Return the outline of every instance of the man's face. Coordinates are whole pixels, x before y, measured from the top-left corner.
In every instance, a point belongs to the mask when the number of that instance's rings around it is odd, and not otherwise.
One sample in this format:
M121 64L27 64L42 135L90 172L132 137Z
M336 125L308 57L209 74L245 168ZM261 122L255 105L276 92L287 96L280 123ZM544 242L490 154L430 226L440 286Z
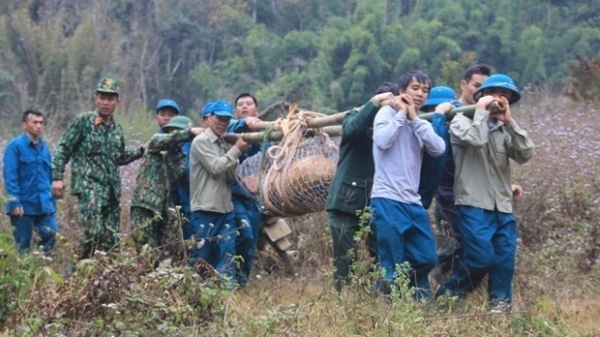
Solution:
M402 90L401 93L410 95L413 99L416 108L418 111L427 99L429 95L430 86L426 83L421 83L417 81L413 78L405 90Z
M173 117L175 117L177 114L175 110L167 107L167 108L160 109L156 114L156 120L160 128L169 123Z
M460 100L466 105L472 105L476 103L473 97L474 92L481 86L488 76L481 74L473 74L471 78L468 82L462 79L460 84L461 90L461 95Z
M43 133L44 119L42 116L37 116L32 114L28 114L26 122L22 122L22 128L30 137L35 138L39 137Z
M246 96L238 99L235 109L235 114L236 118L254 117L257 117L259 112L257 106L252 98L253 97Z
M229 125L231 118L229 117L224 117L211 114L205 120L205 124L207 124L207 127L211 129L213 132L219 136L222 136L225 132L227 128Z
M112 93L108 93L98 92L94 97L94 102L96 106L98 112L101 117L107 117L111 116L114 112L117 106L120 102L120 99L117 94Z

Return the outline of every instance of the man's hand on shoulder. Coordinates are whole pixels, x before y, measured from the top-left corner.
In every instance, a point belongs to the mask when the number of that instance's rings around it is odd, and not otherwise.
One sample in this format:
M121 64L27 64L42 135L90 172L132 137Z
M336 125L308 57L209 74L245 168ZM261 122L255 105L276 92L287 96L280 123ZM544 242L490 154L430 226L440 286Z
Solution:
M190 133L194 135L194 136L198 136L198 135L203 133L205 130L204 128L200 127L194 127L190 129Z
M445 114L444 115L448 114L451 109L455 107L450 103L448 102L444 102L446 103L442 103L436 106L435 111L435 113Z
M394 95L390 92L386 92L388 93L383 93L375 95L371 100L377 107L382 107L386 105L390 105L393 99L394 99Z

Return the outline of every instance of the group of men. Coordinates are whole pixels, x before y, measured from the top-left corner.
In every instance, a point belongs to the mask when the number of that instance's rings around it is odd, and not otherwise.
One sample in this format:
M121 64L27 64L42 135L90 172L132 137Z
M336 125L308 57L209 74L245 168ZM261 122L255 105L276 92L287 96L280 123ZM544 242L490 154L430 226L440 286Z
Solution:
M433 86L427 74L417 70L404 73L398 81L384 83L366 104L348 112L344 120L337 172L332 182L326 206L334 248L334 278L338 291L348 280L356 234L364 226L359 217L366 206L370 207L372 232L367 247L385 274L376 286L387 297L399 275L408 275L416 298L429 298L431 294L428 275L437 262L436 243L426 210L434 199L458 243L457 260L449 280L439 288L436 294L462 295L471 290L488 274L490 299L494 307L511 305L516 243L516 225L511 206L514 191L511 185L509 158L523 164L533 156L534 144L511 116L510 105L520 100L520 94L510 77L500 74L491 75L489 66L479 64L468 68L461 82L461 96L455 100L453 89ZM226 101L208 102L201 111L202 128L193 126L193 120L181 115L179 105L171 99L162 99L155 108L159 131L147 143L136 148L126 148L122 128L113 117L120 100L120 85L115 79L104 78L97 85L94 97L95 110L78 114L60 139L52 161L50 151L41 136L45 117L40 111L28 110L22 115L23 134L9 142L4 159L4 179L9 200L7 206L18 247L24 251L30 246L33 227L37 228L45 251L51 251L57 229L55 200L64 197L65 187L63 180L66 164L71 161L71 193L78 198L79 222L83 230L81 258L90 258L96 250L109 251L116 247L121 236L120 221L121 185L119 167L142 158L131 203L132 236L138 248L160 249L173 243L177 236L192 243L188 263L192 266L205 261L236 284L246 285L252 267L260 223L259 205L256 200L235 178L235 169L240 162L260 151L262 145L246 143L241 137L232 145L225 142L223 133L254 131L259 122L257 100L248 93L236 97L235 109ZM475 104L477 108L472 119L460 113L450 121L447 114L454 106ZM185 222L173 222L172 205L180 205ZM434 110L431 123L419 118L419 110ZM488 108L493 101L506 107L502 113L492 114Z
M457 100L452 89L442 86L432 88L432 82L426 74L417 70L404 73L396 83L388 82L381 85L373 98L360 108L349 111L344 119L338 167L329 192L327 207L334 250L334 278L338 291L348 282L356 234L366 225L361 214L369 206L371 217L369 239L367 245L383 273L376 286L381 295L388 299L397 279L406 275L417 299L429 299L432 295L428 276L438 262L435 239L426 210L434 198L457 243L457 251L450 254L453 267L449 280L437 289L436 295L462 296L473 290L487 274L490 305L495 312L509 309L512 303L512 283L515 266L516 240L516 222L512 210L512 200L522 193L520 186L511 184L509 158L522 165L533 156L534 145L528 135L511 116L510 105L520 100L520 94L511 77L501 74L491 75L490 66L476 63L466 71L461 82L461 95ZM450 122L448 115L452 108L460 105L476 105L474 116L470 118L459 112ZM431 124L419 118L419 110L434 111ZM506 108L500 113L491 113L490 105L494 102Z
M141 158L131 203L131 235L140 253L145 246L156 252L154 262L163 257L161 252L171 245L182 246L182 240L193 241L188 262L192 267L200 260L208 262L219 272L229 277L231 282L243 285L247 282L252 266L261 218L257 201L235 178L235 169L240 161L260 151L260 145L249 145L241 138L230 147L223 139L223 133L227 130L238 132L253 131L257 122L258 108L256 99L250 94L241 94L236 100L235 116L233 107L226 100L207 103L201 113L202 128L194 127L192 119L181 115L179 105L171 99L162 99L156 106L157 133L145 144L135 148L126 148L122 127L113 117L120 100L120 86L117 80L104 77L97 85L93 99L95 110L78 114L67 128L57 145L53 158L42 136L44 117L38 110L28 110L22 115L23 134L9 142L4 157L4 176L7 195L7 212L14 227L14 237L20 250L25 251L30 248L34 227L40 234L39 244L47 254L52 249L58 229L56 218L56 200L64 197L65 187L63 180L66 164L71 162L71 194L77 197L79 223L82 229L80 258L91 258L97 250L109 252L116 248L123 234L120 225L121 181L119 167ZM176 205L181 207L182 216L171 212ZM234 261L236 255L242 257Z

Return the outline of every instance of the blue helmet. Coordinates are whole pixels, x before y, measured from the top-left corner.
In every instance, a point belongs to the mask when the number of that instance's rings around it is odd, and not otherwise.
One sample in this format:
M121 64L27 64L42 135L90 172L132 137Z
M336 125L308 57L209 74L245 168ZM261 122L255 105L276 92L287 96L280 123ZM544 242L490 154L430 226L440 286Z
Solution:
M430 90L428 98L424 104L420 109L426 110L427 107L436 106L442 103L448 102L453 104L453 106L457 102L455 98L455 92L452 88L445 86L436 86Z
M499 88L507 90L511 92L511 97L508 104L513 104L520 100L521 96L511 77L503 74L494 74L487 78L482 85L474 92L473 97L476 101L483 95L483 91L487 89Z
M222 100L211 102L206 103L202 110L202 117L205 118L209 115L212 114L219 116L225 117L234 118L233 112L233 108L229 102Z
M175 110L178 115L180 112L179 106L178 105L174 100L168 99L163 99L159 101L156 107L156 110L157 112L162 109L165 108L169 107Z
M205 118L206 117L209 115L212 110L212 108L215 102L207 102L203 107L201 111L201 117Z

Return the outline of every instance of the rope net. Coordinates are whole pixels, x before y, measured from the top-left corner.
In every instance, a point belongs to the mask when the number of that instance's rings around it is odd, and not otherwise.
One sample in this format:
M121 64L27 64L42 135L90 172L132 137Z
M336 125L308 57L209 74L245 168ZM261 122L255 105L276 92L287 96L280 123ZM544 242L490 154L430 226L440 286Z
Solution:
M280 119L275 122L275 128L284 131L284 137L280 144L271 146L264 155L260 152L244 161L237 169L237 176L249 191L259 196L261 203L265 205L267 209L275 215L286 217L297 216L324 210L330 184L335 172L339 153L339 149L329 136L318 129L308 130L306 123L308 119L325 116L319 113L303 111L292 108L295 112L289 114L286 119Z

